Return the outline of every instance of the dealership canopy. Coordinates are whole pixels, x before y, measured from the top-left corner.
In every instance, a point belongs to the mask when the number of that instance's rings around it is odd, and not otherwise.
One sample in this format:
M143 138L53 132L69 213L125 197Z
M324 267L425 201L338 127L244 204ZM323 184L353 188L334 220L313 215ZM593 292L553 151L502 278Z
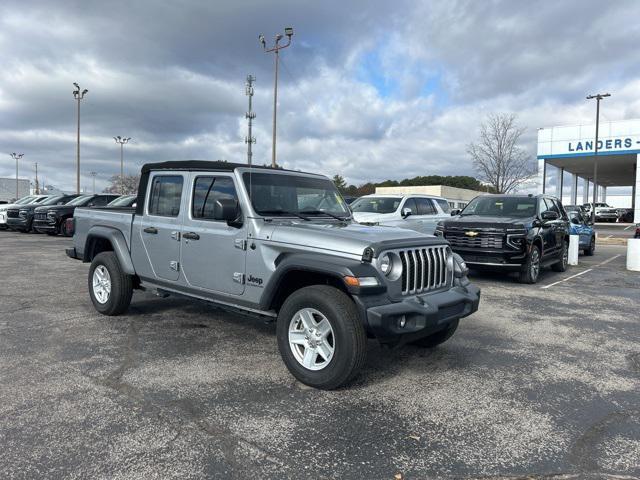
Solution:
M570 191L571 204L577 204L578 181L584 183L582 204L591 201L589 190L594 174L594 166L597 160L597 196L602 201L606 201L606 187L632 187L632 206L635 210L634 222L640 222L640 172L638 168L640 157L640 120L627 120L623 121L600 122L599 128L598 152L595 156L595 124L543 128L539 129L537 154L538 162L538 193L547 193L546 176L547 165L551 165L560 169L559 181L556 186L556 195L562 199L565 173L571 174Z

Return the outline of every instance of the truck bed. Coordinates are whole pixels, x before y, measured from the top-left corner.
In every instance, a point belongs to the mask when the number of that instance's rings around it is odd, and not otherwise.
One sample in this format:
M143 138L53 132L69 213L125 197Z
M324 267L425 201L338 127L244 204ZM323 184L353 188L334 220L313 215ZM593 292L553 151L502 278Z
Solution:
M73 239L74 246L78 254L82 255L88 232L94 227L101 226L117 229L122 233L126 241L128 247L130 250L130 241L133 221L135 214L135 208L129 207L102 207L82 208L78 207L74 212L75 226L75 231Z

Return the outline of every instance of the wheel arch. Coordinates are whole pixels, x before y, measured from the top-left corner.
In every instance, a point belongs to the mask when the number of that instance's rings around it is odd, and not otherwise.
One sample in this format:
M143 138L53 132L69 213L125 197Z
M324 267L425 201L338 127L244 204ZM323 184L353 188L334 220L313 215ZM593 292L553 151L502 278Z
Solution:
M88 232L83 252L83 262L91 262L95 256L104 251L113 251L115 254L124 272L130 275L135 275L135 270L124 235L118 230L113 228L101 226L94 226Z

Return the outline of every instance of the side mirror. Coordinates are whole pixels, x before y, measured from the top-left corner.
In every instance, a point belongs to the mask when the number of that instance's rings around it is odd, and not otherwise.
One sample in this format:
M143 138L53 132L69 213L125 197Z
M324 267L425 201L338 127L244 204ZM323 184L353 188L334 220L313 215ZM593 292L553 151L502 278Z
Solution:
M455 210L451 210L450 214L452 215L450 216L455 216L460 214L461 210L459 209L453 209Z
M221 198L217 199L214 205L214 219L224 221L230 222L236 219L238 210L238 204L237 200L228 198Z
M544 212L543 212L541 216L542 220L551 221L556 220L559 218L559 214L557 212L548 210Z
M402 211L401 215L403 218L407 218L408 216L412 215L412 210L409 208L403 208Z
M92 207L96 205L92 202L91 202L87 204L87 207Z

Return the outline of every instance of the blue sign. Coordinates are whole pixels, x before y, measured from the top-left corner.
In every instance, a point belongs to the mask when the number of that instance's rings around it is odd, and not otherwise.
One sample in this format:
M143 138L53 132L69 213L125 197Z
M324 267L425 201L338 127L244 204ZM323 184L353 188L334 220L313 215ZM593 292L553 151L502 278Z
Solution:
M621 138L602 140L598 140L598 151L617 150L627 150L632 148L634 143L633 138ZM594 151L594 141L588 141L568 142L568 152L575 152ZM640 141L636 141L635 143L640 145Z

